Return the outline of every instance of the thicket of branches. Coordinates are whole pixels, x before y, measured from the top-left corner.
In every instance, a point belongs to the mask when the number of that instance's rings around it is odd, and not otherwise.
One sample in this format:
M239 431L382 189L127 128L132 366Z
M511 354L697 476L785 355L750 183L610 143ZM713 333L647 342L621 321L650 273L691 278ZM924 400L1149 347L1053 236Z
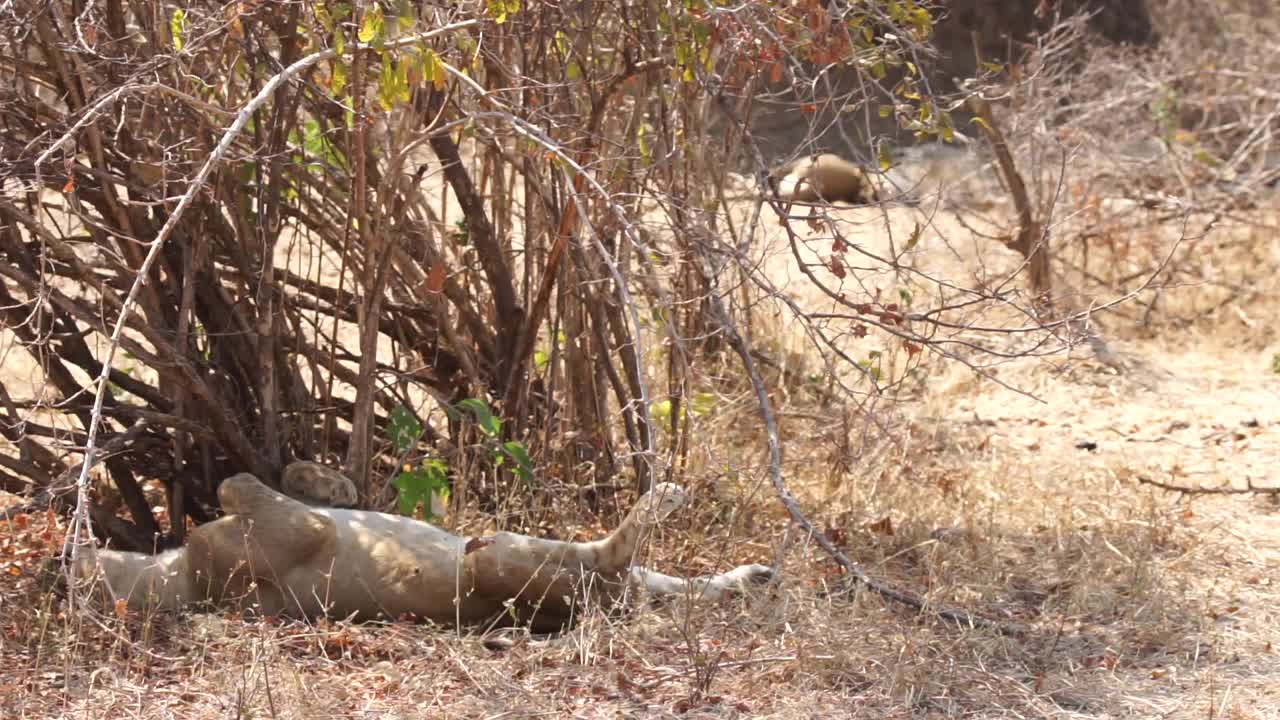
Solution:
M427 457L444 459L456 494L465 487L486 502L554 487L615 487L624 468L640 488L675 471L689 441L688 406L703 364L728 346L769 366L769 355L738 332L753 296L778 295L748 258L761 224L784 209L757 203L745 226L731 221L723 169L743 153L760 175L768 162L746 128L754 87L788 79L798 108L835 102L855 116L872 108L927 137L951 135L943 99L931 96L909 61L928 55L932 15L917 2L662 5L624 0L545 3L494 0L449 11L404 2L148 3L8 3L0 60L0 176L0 318L40 367L44 388L0 386L0 431L14 451L0 453L0 483L43 507L68 505L93 420L94 388L129 293L142 273L102 400L99 455L129 517L99 509L95 523L126 548L181 542L184 521L161 529L141 487L146 478L164 483L171 517L204 521L215 511L217 482L243 470L272 482L294 457L342 465L371 507L390 502L390 477ZM846 244L840 224L823 215L810 222L819 239L785 223L801 269L837 304L834 313L788 307L823 353L836 402L859 402L892 386L849 348L870 334L916 363L922 349L957 359L1048 352L1074 341L1058 313L1049 315L1016 278L973 286L913 270L908 258L918 236L902 238L889 258ZM1007 223L1033 266L1048 218ZM990 305L1017 309L1022 323L987 329L975 320ZM870 277L908 277L923 294L883 296ZM857 74L836 99L826 76L834 69ZM818 266L800 258L805 246L826 248Z

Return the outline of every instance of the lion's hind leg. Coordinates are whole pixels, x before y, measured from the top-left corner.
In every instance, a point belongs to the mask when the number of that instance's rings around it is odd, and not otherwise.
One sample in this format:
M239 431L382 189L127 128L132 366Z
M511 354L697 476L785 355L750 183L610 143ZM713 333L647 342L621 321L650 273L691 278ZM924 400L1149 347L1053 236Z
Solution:
M685 578L668 575L640 567L633 567L629 577L629 586L657 597L684 596L700 601L717 602L745 591L749 586L762 584L775 578L774 570L766 565L752 564L737 567L727 572L712 576Z
M124 551L100 550L91 544L81 549L74 562L74 574L77 591L88 589L97 593L97 597L113 603L123 600L131 610L176 610L188 603L199 599L196 590L189 582L185 548L172 549L157 555ZM61 559L49 559L42 568L42 581L61 595L67 592L66 577Z

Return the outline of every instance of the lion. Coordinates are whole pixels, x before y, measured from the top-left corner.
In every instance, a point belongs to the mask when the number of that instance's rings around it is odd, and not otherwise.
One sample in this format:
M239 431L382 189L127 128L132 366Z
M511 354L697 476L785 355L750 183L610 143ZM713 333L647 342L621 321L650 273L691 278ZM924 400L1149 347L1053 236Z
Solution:
M863 168L835 154L825 153L800 157L776 168L769 174L769 182L778 197L789 205L794 202L825 203L845 202L857 205L865 205L878 202L880 198L879 192Z
M765 565L744 565L719 575L686 579L631 565L634 556L655 525L676 510L686 499L680 486L663 482L641 497L618 528L603 539L590 542L553 541L503 531L490 537L462 538L410 517L357 509L309 506L304 500L355 499L355 488L345 476L315 463L295 463L285 470L283 487L303 500L275 491L247 472L235 475L222 482L217 493L226 515L192 530L186 546L153 555L88 547L75 560L77 577L100 576L110 601L124 600L129 608L175 610L204 603L221 608L252 610L262 615L309 618L325 617L360 620L413 618L453 626L520 624L535 632L556 632L567 628L586 603L616 604L628 592L642 591L658 596L684 595L694 600L718 601L774 576Z

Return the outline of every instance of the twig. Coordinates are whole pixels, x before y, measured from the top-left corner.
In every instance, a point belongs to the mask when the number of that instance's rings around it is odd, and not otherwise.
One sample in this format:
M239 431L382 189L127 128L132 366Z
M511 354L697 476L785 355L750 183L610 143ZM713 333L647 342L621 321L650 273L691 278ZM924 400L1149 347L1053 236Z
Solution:
M117 89L101 98L83 112L82 117L56 141L37 157L34 163L37 173L37 185L40 184L39 168L58 150L71 141L80 130L97 118L102 110L111 103L125 95L147 91L159 91L173 96L199 109L228 118L235 117L235 113L225 110L168 86L157 84L147 84L143 85L127 85ZM28 150L37 142L34 138L23 150Z
M1280 486L1270 487L1260 487L1253 485L1252 479L1246 478L1246 487L1221 486L1213 487L1191 486L1183 486L1167 483L1142 475L1132 475L1132 477L1140 483L1171 491L1195 495L1205 495L1209 494L1226 495L1251 494L1280 495Z

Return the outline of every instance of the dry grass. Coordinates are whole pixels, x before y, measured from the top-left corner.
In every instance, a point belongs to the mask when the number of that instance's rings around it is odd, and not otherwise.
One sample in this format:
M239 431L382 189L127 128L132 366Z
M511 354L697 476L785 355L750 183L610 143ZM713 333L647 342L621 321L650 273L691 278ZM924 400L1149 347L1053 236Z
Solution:
M789 533L780 508L759 484L762 440L738 380L722 377L715 411L700 418L685 476L697 499L653 545L658 566L699 573L743 561L772 560L783 570L780 583L739 604L691 613L679 603L618 618L592 612L576 631L557 639L523 641L507 652L493 654L472 637L430 627L249 622L219 615L68 618L36 590L33 567L57 542L60 530L45 516L7 527L0 538L10 580L0 592L0 707L6 717L581 717L1019 717L1273 717L1280 712L1276 570L1280 569L1280 514L1272 502L1244 497L1189 499L1142 486L1134 474L1205 484L1268 476L1279 447L1275 410L1280 383L1268 368L1269 348L1237 349L1214 337L1235 338L1239 328L1198 324L1167 330L1154 339L1140 329L1112 328L1112 342L1143 365L1120 377L1088 362L1027 361L1000 368L1000 378L1035 395L1018 394L955 369L934 367L925 391L891 412L895 443L861 456L838 420L800 388L780 394L787 476L805 508L872 574L925 595L935 605L959 606L1029 627L1025 637L1011 638L939 624L863 593L841 594L833 566L805 538ZM1202 290L1188 286L1170 294L1181 303ZM1275 304L1253 304L1251 314L1275 313Z
M143 617L72 613L37 589L36 566L62 545L60 519L38 515L0 527L0 716L19 718L534 718L947 718L1280 718L1280 503L1253 496L1180 496L1139 483L1139 475L1193 486L1272 482L1280 444L1280 377L1271 368L1280 347L1271 319L1280 316L1275 197L1217 224L1176 258L1177 282L1102 320L1108 339L1133 365L1123 376L1080 356L1027 359L990 368L1001 385L956 366L927 360L913 381L875 411L890 440L863 436L863 422L828 407L802 380L824 366L776 306L760 305L751 332L792 372L774 376L789 486L820 527L874 576L925 596L932 607L960 607L1029 629L1018 638L942 624L862 592L842 592L836 568L808 538L796 535L765 481L764 440L747 387L733 365L699 368L714 407L693 419L692 446L679 471L694 498L653 543L650 560L660 569L692 573L719 571L741 562L771 562L781 570L779 582L740 602L695 612L678 603L621 617L592 612L563 638L522 639L506 652L487 651L476 638L429 626L253 622L214 613ZM1061 247L1065 284L1093 298L1110 291L1116 276L1153 265L1171 239L1136 211L1109 225L1089 261L1080 246ZM915 269L951 278L1006 269L1017 263L1007 250L972 236L939 214L910 258ZM782 293L813 310L821 303L797 272L773 230L753 258ZM548 517L562 538L617 520L567 503ZM841 211L855 240L883 243L882 227L868 211ZM900 241L921 216L902 210L890 218ZM904 362L899 349L868 345L891 362ZM5 362L10 379L39 372ZM897 279L886 272L879 282L891 293ZM814 234L814 254L831 241Z

